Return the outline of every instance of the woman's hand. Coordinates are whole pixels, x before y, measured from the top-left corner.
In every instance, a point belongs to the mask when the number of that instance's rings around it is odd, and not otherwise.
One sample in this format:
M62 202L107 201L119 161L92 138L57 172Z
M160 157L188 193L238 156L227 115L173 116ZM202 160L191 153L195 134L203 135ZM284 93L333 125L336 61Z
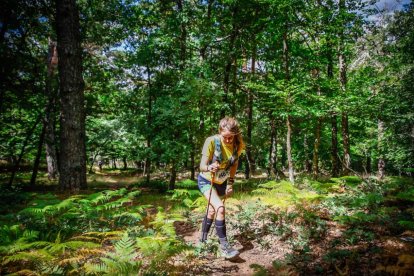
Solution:
M214 173L218 170L220 165L218 164L220 163L216 162L214 163L213 163L207 166L207 171Z
M225 197L230 197L233 193L233 185L227 185L225 195L227 196Z
M228 180L227 186L226 189L226 197L228 197L232 195L233 194L233 190L234 178L232 177L231 176Z

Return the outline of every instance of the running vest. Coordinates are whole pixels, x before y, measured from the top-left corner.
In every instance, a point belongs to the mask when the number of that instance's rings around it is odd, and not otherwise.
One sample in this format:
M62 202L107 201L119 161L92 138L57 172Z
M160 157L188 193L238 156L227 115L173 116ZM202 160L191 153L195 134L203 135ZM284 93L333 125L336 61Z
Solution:
M237 148L234 144L233 147L233 152L231 156L226 160L224 160L222 151L222 147L221 142L219 136L215 135L217 136L214 136L214 150L212 159L210 163L208 164L211 164L217 162L221 165L220 166L219 170L214 174L214 183L221 184L227 180L230 175L230 168L238 159L238 152ZM202 176L208 180L211 180L211 173L209 172L204 172L203 171Z

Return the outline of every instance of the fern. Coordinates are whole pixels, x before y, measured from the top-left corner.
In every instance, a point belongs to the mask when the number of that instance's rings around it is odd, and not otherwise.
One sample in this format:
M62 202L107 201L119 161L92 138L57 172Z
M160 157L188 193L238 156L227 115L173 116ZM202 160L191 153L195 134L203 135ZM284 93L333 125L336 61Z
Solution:
M142 237L137 239L137 244L141 251L145 256L150 256L154 258L160 258L164 259L171 255L180 251L179 247L179 243L176 239L163 236L150 236L146 237Z
M89 274L97 275L104 274L110 275L108 265L107 265L104 263L87 263L83 266L84 268L86 273Z
M67 210L75 206L74 202L79 199L76 198L78 197L71 197L55 205L49 205L43 208L43 213L46 213L50 215L55 215L59 213L64 210Z
M182 215L178 214L166 214L161 207L158 207L158 212L154 220L150 223L154 228L154 229L162 235L165 235L169 237L175 237L176 235L175 229L173 225L174 221L185 221L185 219Z
M0 229L0 245L5 245L9 244L19 237L21 234L21 226L19 225L14 225L10 226L6 225L3 225Z
M117 218L130 218L137 222L140 221L142 221L143 218L141 214L128 212L122 212L124 213L117 214L112 217Z
M41 250L34 250L26 252L27 251L19 252L18 253L8 256L4 257L3 260L2 264L5 265L12 262L21 262L23 261L28 262L26 261L33 262L41 262L50 261L54 258L50 253L43 249L39 249Z
M52 243L45 247L45 249L49 252L54 255L56 254L63 253L67 250L74 250L82 248L96 248L100 247L100 245L92 242L78 241L66 241L68 242L58 243Z
M49 245L51 243L44 241L40 241L29 243L24 242L26 241L19 240L17 241L11 245L3 247L0 247L0 253L8 255L13 254L17 252L34 249L41 248L43 248Z
M94 274L98 274L102 273L108 275L137 275L142 265L140 261L135 261L138 255L135 241L129 237L126 232L121 239L117 242L114 245L115 252L106 252L105 256L100 258L100 263L95 263L89 262L84 265L84 268L87 273Z
M21 270L11 274L7 274L10 276L16 276L20 275L29 276L41 276L41 274L40 274L35 271L33 271L28 269L25 269Z
M110 231L108 232L89 232L85 233L80 236L78 236L80 240L84 239L87 240L90 238L95 238L99 240L101 244L102 244L108 241L118 240L124 233L123 231Z
M77 266L87 260L92 258L96 258L98 256L102 256L104 255L106 251L101 248L94 249L82 248L74 252L73 256L68 257L61 260L58 263L59 266L64 266L68 265Z
M116 209L121 207L125 204L130 204L133 202L132 199L126 198L121 198L115 201L112 201L100 206L97 206L96 209L97 210L99 211L106 210Z
M137 190L135 191L129 192L126 196L127 198L132 199L136 198L137 196L141 194L141 191Z

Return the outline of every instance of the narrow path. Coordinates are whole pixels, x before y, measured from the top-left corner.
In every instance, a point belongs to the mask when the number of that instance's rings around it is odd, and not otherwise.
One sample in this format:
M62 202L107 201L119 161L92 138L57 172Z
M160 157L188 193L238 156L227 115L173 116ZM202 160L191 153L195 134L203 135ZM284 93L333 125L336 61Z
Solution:
M271 272L273 270L272 263L273 261L282 260L285 254L289 251L284 243L280 241L269 241L269 248L266 249L255 241L243 241L243 237L235 237L233 245L236 249L240 251L240 255L236 258L231 260L225 260L224 258L214 256L213 253L203 258L205 262L201 268L203 274L220 276L221 275L253 275L255 271L251 266L253 265L253 267L258 265L266 269ZM181 236L187 243L195 245L199 240L199 230L194 227L189 223L183 222L177 222L176 224L177 234ZM212 230L211 236L215 234L214 229ZM288 273L288 275L296 275L293 273Z

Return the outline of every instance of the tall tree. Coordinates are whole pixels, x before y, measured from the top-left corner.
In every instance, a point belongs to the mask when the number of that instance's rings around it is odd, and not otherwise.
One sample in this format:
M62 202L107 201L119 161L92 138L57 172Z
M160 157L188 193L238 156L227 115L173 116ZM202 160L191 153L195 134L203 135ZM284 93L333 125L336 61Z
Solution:
M340 88L342 93L346 93L347 85L347 63L345 51L345 34L343 28L340 28L338 36L338 59ZM348 114L347 110L343 110L341 117L342 134L343 148L343 174L348 176L350 169L351 165L350 148L349 127L348 118ZM339 14L342 18L346 16L346 9L345 0L339 0Z
M60 92L61 111L60 132L60 173L59 184L62 190L68 190L72 192L76 192L81 188L87 188L86 175L85 117L84 96L84 83L82 73L82 56L79 17L78 7L75 0L56 0L57 37L59 62L58 65L59 70Z

